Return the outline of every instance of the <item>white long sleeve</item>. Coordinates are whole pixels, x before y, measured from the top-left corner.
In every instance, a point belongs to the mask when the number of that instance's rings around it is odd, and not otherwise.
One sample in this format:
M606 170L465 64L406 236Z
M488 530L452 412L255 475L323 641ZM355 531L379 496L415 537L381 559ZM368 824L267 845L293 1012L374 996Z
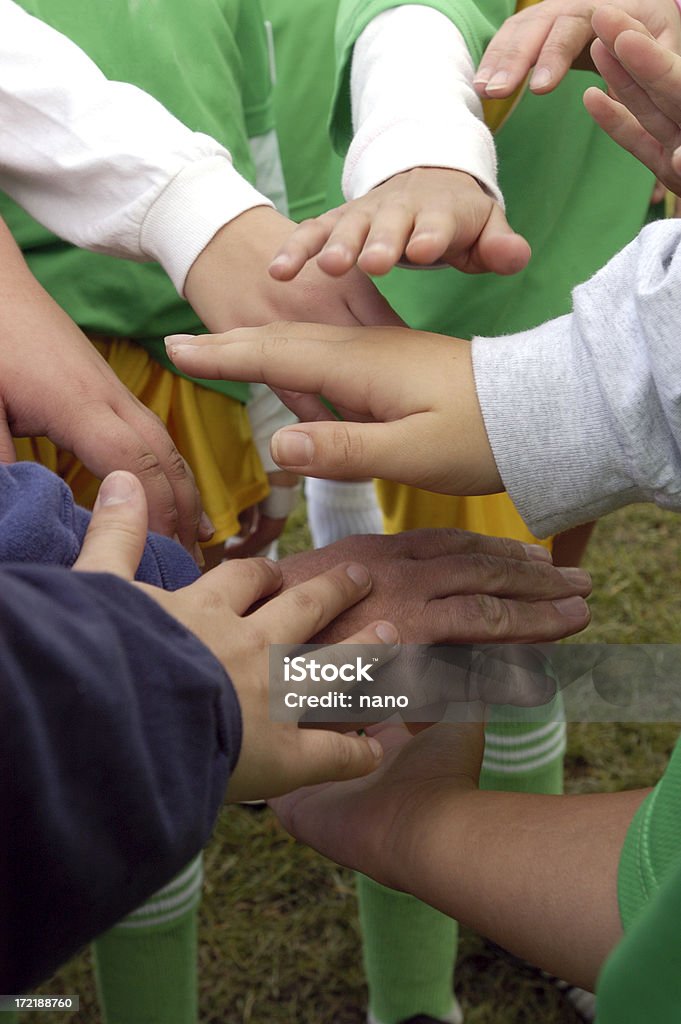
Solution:
M653 223L591 279L573 293L573 313L529 331L496 339L474 339L473 360L477 391L490 443L501 477L521 516L537 536L546 536L634 502L650 502L681 512L681 346L679 342L679 304L681 300L681 220Z
M83 248L138 260L160 261L181 294L191 264L220 227L251 207L272 204L234 170L229 152L211 138L189 130L146 93L130 84L109 81L86 55L66 37L26 13L11 0L0 0L0 187L44 225L68 241Z
M425 5L403 5L379 14L362 32L353 49L351 73L352 114L354 135L344 166L343 189L346 199L355 199L397 173L419 166L435 166L461 170L473 176L503 206L503 199L496 180L496 155L492 135L482 119L482 107L473 87L474 65L460 30L443 14Z

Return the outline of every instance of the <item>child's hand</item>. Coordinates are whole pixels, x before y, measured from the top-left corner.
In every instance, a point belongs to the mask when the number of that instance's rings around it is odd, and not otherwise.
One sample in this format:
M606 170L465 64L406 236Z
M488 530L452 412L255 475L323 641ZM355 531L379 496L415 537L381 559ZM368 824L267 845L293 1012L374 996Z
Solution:
M316 421L284 428L275 433L271 443L272 457L281 468L304 475L343 479L357 479L378 476L438 492L457 494L485 494L503 490L484 426L473 379L470 342L402 328L345 328L289 323L187 339L182 336L167 339L169 355L182 371L198 377L261 381L274 388L289 390L311 402L310 396L324 395L343 416L345 422L331 421L327 408Z
M243 722L243 738L240 756L228 789L228 799L235 801L260 798L289 791L295 787L331 779L352 778L372 771L381 760L378 745L364 738L340 735L334 732L299 730L296 723L273 723L269 706L269 645L305 643L333 619L369 593L372 584L368 570L355 562L337 563L330 569L274 597L283 580L279 565L264 559L249 559L222 564L191 585L171 593L143 583L134 584L186 628L193 632L210 650L228 672L239 698ZM115 473L103 483L79 558L73 566L76 571L110 572L132 581L146 540L146 502L140 482L130 473ZM386 644L386 657L398 639L397 630L387 622L365 625L347 640L348 644ZM270 597L267 604L248 614L253 604Z
M606 6L595 13L593 23L597 38L592 47L593 56L599 70L616 99L595 88L586 91L584 101L589 112L603 129L618 143L651 169L660 182L677 194L681 194L681 75L681 57L656 41L645 26L614 6Z
M571 67L592 68L588 48L594 37L592 18L594 10L604 5L608 0L544 0L510 17L492 39L481 60L475 79L475 87L482 97L503 98L511 95L534 67L528 87L539 95L551 92L562 80ZM620 0L619 6L645 23L654 37L662 44L677 49L681 40L681 22L675 0Z
M513 274L523 269L530 257L530 245L510 228L500 207L469 174L451 169L420 167L397 175L373 189L364 196L299 225L281 248L270 265L270 275L280 281L291 281L315 255L318 265L327 275L338 276L345 274L357 264L363 272L376 275L385 274L402 259L421 267L441 261L469 273L494 272L500 274Z

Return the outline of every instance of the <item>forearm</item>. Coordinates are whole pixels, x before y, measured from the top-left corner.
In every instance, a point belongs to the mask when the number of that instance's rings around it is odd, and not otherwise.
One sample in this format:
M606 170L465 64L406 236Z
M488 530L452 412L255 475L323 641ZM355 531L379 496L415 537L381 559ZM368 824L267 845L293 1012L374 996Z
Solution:
M353 199L400 172L419 166L443 167L463 171L476 178L493 197L504 203L496 181L496 159L493 139L482 119L482 107L473 87L474 65L465 42L457 27L441 13L427 6L405 5L381 14L366 27L356 42L353 53L351 80L352 118L355 132L344 167L343 190L346 198Z
M0 186L42 223L72 243L92 250L138 260L158 260L181 292L188 269L220 227L251 207L269 203L233 169L229 152L206 135L190 131L147 93L126 83L108 81L91 60L69 39L32 17L10 0L0 0L0 51L3 69L3 86L0 95Z
M1 569L0 608L3 631L0 713L3 739L1 777L3 819L11 824L3 862L4 922L15 954L3 968L1 981L6 991L22 991L44 978L86 942L117 921L181 869L206 841L240 749L240 719L235 697L221 665L198 640L131 585L111 576L35 566L14 566Z
M620 853L630 821L648 791L566 797L461 790L444 782L430 783L431 792L418 791L418 801L401 811L394 829L394 840L383 855L391 870L378 878L396 888L403 889L529 960L575 983L593 989L601 964L622 934L617 899L617 875Z

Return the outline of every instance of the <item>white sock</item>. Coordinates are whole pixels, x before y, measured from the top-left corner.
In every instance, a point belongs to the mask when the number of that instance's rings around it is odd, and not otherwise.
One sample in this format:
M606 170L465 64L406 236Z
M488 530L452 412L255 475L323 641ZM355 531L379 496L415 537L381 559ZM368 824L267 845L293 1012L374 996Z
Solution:
M360 534L383 534L382 518L375 492L373 481L349 482L307 478L305 482L308 521L315 548L322 547L351 535Z

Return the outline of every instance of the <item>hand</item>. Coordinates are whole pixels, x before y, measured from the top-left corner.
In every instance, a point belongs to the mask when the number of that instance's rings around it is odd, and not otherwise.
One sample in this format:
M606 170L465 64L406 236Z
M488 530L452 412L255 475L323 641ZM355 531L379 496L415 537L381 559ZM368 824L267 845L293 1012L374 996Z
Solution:
M661 182L677 195L681 193L681 64L681 57L656 41L646 27L616 7L608 5L595 12L593 23L597 38L592 47L594 59L603 77L616 98L594 88L587 90L583 99L587 109L597 122L615 141L649 167Z
M401 321L368 278L357 269L342 282L335 282L315 266L308 267L293 287L272 280L267 270L273 255L295 229L295 224L270 208L258 207L247 211L223 227L195 261L186 280L185 295L209 330L221 331L240 326L260 325L276 319L299 319L343 325L370 324L401 325Z
M346 422L310 422L281 429L274 434L271 445L272 457L281 467L304 475L343 479L358 479L379 476L437 492L457 494L484 494L504 490L487 437L476 394L469 342L405 329L354 329L298 324L274 324L264 328L235 331L227 335L167 338L169 355L182 371L201 377L263 381L276 389L292 389L307 396L323 394L344 417ZM307 418L330 420L328 408ZM369 418L370 423L349 422Z
M592 16L608 0L544 0L508 18L489 44L481 60L475 79L475 86L481 97L506 98L521 84L530 70L534 68L528 87L536 94L545 94L553 90L572 67L592 69L588 48L593 39ZM681 22L675 0L619 0L619 7L645 22L653 35L661 44L677 49L681 40Z
M447 792L447 816L455 817L457 799L477 790L484 747L483 723L435 725L413 738L405 726L387 726L369 730L380 742L384 750L383 765L367 778L306 788L271 801L271 806L284 827L297 839L338 863L362 872L390 887L409 891L408 865L412 859L406 855L412 841L422 844L424 832L416 839L413 819L423 822L422 809L438 798L438 788Z
M315 642L334 643L369 620L386 619L394 624L405 644L514 642L525 643L555 640L581 630L589 623L589 610L583 598L591 592L590 576L582 570L554 568L547 550L538 546L451 529L421 530L390 536L352 536L327 547L286 557L280 564L285 588L296 585L339 563L355 558L371 572L372 591L315 635Z
M341 564L276 597L271 597L281 586L281 573L277 565L261 558L222 564L185 589L169 592L144 584L134 584L200 639L228 671L239 698L244 723L241 754L228 788L228 799L236 801L280 794L301 785L336 778L351 778L374 770L382 754L375 741L331 732L300 730L292 723L273 723L270 718L268 685L270 644L302 644L371 590L371 579L366 569L357 563ZM114 473L103 482L75 571L112 572L132 581L144 545L146 534L146 503L140 483L129 473ZM388 623L375 623L364 627L346 642L376 644L397 642L397 631ZM247 615L251 606L266 597L273 598L263 607Z
M130 393L84 335L32 277L6 227L0 221L0 246L4 270L0 293L0 462L14 462L13 436L48 436L53 443L74 453L93 474L102 477L116 468L129 470L140 478L148 499L150 528L170 536L176 534L185 547L192 552L197 539L208 540L214 531L206 517L202 517L200 500L191 471L177 450L160 420Z
M384 275L402 259L418 266L432 265L439 260L467 273L512 274L524 269L530 257L530 246L511 229L501 208L470 175L456 170L430 167L419 167L394 176L365 195L298 226L270 264L270 275L280 281L291 281L315 255L317 264L327 275L338 276L345 274L356 264L367 274Z

